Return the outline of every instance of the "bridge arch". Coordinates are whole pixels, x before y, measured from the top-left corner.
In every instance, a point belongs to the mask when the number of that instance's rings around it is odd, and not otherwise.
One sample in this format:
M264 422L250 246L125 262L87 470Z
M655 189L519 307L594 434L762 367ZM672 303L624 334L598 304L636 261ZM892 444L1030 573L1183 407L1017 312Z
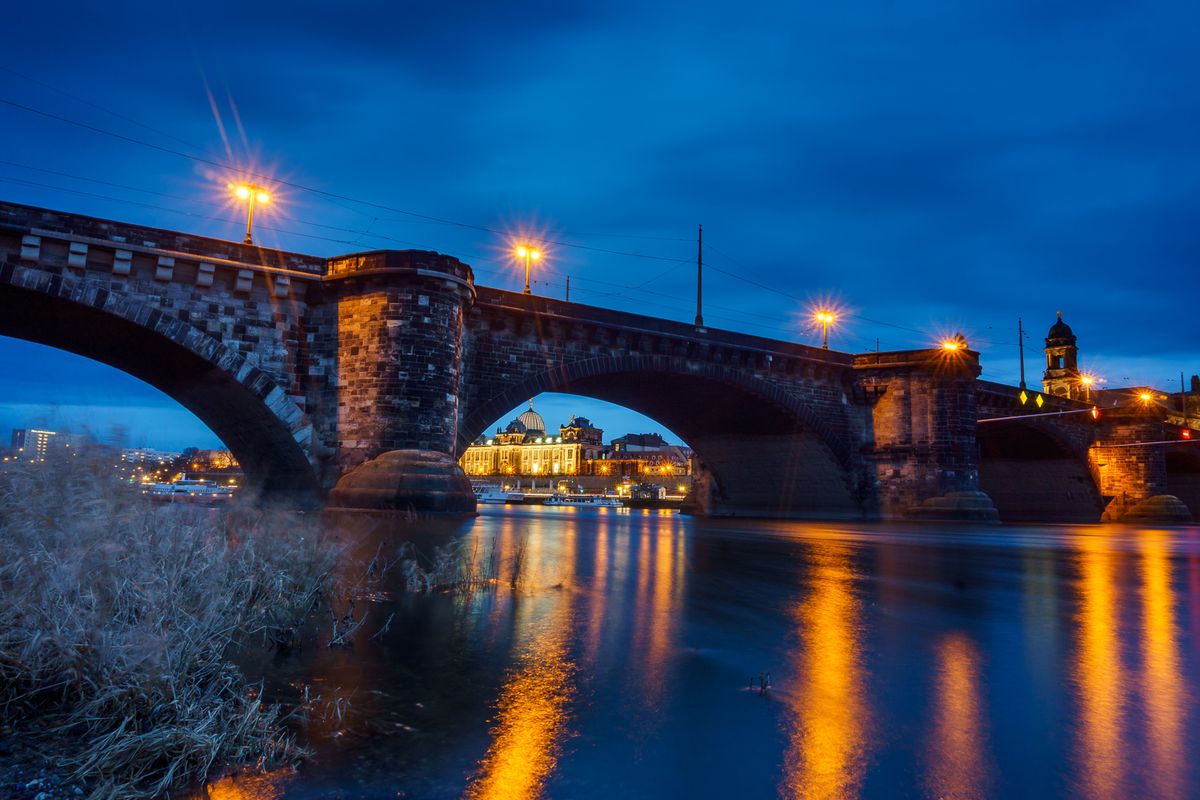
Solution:
M1003 522L1030 522L1093 523L1099 521L1104 505L1087 459L1090 431L1077 434L1062 430L1056 423L1033 419L1007 421L977 425L976 437L979 451L979 488L990 496Z
M615 403L653 418L675 432L693 449L704 470L712 476L711 512L734 514L859 517L865 508L848 443L833 432L835 426L790 392L718 364L699 365L677 356L627 354L579 360L521 376L500 386L465 409L459 428L457 456L504 413L544 391L580 395Z
M191 411L221 439L243 466L249 488L270 499L315 506L321 496L318 482L305 450L311 437L311 427L304 413L269 375L251 365L240 353L170 313L120 296L92 283L47 273L36 274L14 270L10 264L0 264L0 334L65 350L109 365L156 387Z
M1165 462L1167 482L1167 494L1176 496L1188 507L1195 519L1200 520L1200 444L1186 444L1168 446L1165 455Z

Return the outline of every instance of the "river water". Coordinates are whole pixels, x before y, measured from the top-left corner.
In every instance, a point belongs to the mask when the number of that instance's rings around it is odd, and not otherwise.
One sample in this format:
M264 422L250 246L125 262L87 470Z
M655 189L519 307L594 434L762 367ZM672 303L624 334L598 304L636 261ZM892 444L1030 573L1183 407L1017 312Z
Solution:
M329 707L315 742L316 757L297 773L211 785L212 798L853 798L1200 798L1195 752L1200 741L1200 529L1144 530L1110 527L923 527L696 519L671 513L600 509L491 507L459 526L425 530L419 549L454 541L499 579L478 591L416 594L393 589L375 606L353 650L315 647L271 665L273 678L350 702ZM385 542L398 534L380 529L369 534Z

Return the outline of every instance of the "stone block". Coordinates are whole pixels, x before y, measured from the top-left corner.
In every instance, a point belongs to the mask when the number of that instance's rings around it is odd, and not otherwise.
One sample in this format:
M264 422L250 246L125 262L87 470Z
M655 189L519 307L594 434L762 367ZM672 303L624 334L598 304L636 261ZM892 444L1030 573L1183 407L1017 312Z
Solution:
M20 255L20 259L24 261L36 262L40 259L41 241L41 237L33 235L23 235L21 239Z
M238 271L234 288L235 292L244 293L250 293L253 287L254 273L252 270L243 269Z
M88 251L87 243L71 242L68 249L68 266L77 269L82 269L86 267Z
M131 274L132 268L132 252L127 250L119 249L114 251L113 274L119 276L127 276Z
M196 286L205 288L213 287L216 269L214 265L210 263L201 262L198 266L196 278Z
M155 276L155 280L160 281L168 282L173 279L175 262L174 257L160 256L157 261Z

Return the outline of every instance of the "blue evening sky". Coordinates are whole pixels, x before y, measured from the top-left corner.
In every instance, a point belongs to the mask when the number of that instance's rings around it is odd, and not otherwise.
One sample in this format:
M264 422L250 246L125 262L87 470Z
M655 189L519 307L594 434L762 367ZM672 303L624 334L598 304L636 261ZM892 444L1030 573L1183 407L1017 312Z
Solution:
M263 243L325 256L389 246L439 249L473 265L479 284L520 288L501 235L410 216L408 212L504 231L529 231L565 243L550 248L533 290L561 297L570 274L572 300L689 321L694 313L695 228L705 224L707 323L712 326L815 344L804 306L831 299L844 310L830 345L854 351L925 346L942 332L961 330L982 354L984 378L1017 381L1016 318L1027 321L1029 378L1041 377L1041 340L1059 308L1079 336L1082 362L1116 386L1137 383L1175 389L1180 371L1200 372L1194 262L1200 249L1200 91L1199 5L1185 2L976 2L737 3L535 2L505 3L22 3L6 8L7 45L0 55L1 199L234 239L241 223L223 196L229 172L11 106L11 102L173 150L246 166L349 199L280 188L257 233ZM0 430L29 423L86 427L150 447L215 446L201 422L158 392L112 369L36 345L0 337ZM554 396L537 401L552 426L583 413L614 435L662 428L633 412L582 398Z

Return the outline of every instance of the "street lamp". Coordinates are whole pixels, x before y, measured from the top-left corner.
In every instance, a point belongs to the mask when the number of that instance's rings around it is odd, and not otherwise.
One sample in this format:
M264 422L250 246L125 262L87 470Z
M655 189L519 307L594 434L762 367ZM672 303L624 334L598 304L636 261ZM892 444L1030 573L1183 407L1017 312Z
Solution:
M822 326L822 349L828 349L828 330L837 320L837 316L834 312L827 310L817 310L814 315L814 320Z
M957 332L952 336L941 341L941 349L949 353L956 353L962 351L966 352L969 348L968 342L961 332Z
M1085 401L1090 403L1090 389L1095 381L1095 377L1089 374L1082 374L1080 380L1085 392Z
M270 195L264 188L254 184L244 184L230 185L236 197L240 200L247 201L247 223L244 244L253 244L252 237L252 226L255 203L265 204L270 202Z
M525 279L524 294L531 294L530 285L530 276L531 262L540 260L541 256L540 251L535 248L525 245L520 245L516 247L515 253L518 258L524 259L525 269Z

